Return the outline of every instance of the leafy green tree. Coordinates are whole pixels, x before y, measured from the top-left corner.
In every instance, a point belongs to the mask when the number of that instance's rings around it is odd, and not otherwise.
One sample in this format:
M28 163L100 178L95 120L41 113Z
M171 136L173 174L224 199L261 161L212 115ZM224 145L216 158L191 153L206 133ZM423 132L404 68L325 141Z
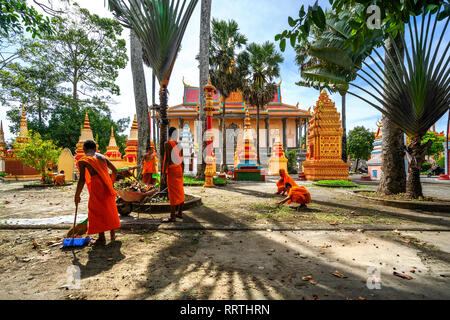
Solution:
M373 149L373 143L375 139L374 134L367 129L363 126L357 126L349 132L347 143L347 152L351 159L356 160L355 170L358 169L359 162L362 158L362 160L368 160L370 156Z
M247 73L247 61L245 53L237 54L236 50L244 46L247 42L247 38L239 32L238 24L233 20L228 21L213 19L211 23L212 27L209 55L209 73L212 83L221 94L223 98L222 103L222 161L221 172L228 172L228 168L226 162L226 122L225 118L226 112L226 106L225 102L231 93L239 89L242 91L243 87L243 80Z
M51 140L43 140L38 132L35 133L31 131L28 131L29 141L21 144L16 142L13 145L16 158L22 161L25 165L33 168L37 171L41 173L44 182L51 183L46 175L46 169L50 164L57 165L59 154L60 156L61 149L56 146Z
M199 0L191 0L187 2L179 0L174 1L164 0L108 0L110 9L122 24L126 27L131 28L142 45L144 62L153 69L153 71L160 84L160 100L159 113L161 121L160 130L160 159L164 159L164 146L167 140L167 127L169 122L167 116L167 89L170 78L183 37L188 23L198 1ZM160 188L162 190L166 188L166 184L163 179ZM164 172L160 175L164 178Z
M246 49L248 56L249 75L246 77L243 93L244 99L250 104L256 106L257 110L257 119L256 123L257 141L256 143L257 149L258 162L260 162L260 133L259 129L260 115L260 109L269 102L272 101L277 89L276 84L272 81L280 75L280 65L284 60L280 53L276 51L274 43L267 41L260 45L255 43L249 44Z
M25 0L0 0L0 37L12 33L22 33L25 26L25 30L31 33L33 38L37 36L39 37L44 33L52 33L52 28L51 23L48 17L45 17L37 12L33 6L28 6Z
M290 150L285 153L287 160L288 158L287 167L288 173L297 173L297 151L295 150Z
M444 147L443 143L445 142L445 138L443 137L439 137L434 133L432 132L428 132L423 136L422 143L423 144L427 143L431 139L432 143L428 150L426 154L428 156L432 156L435 160L439 159L441 153L444 152Z
M102 109L106 109L106 103L111 102L110 94L119 95L121 91L115 81L118 76L119 69L125 68L128 60L126 52L126 40L119 38L123 29L116 20L101 17L96 14L91 14L87 9L81 8L75 3L72 11L63 16L57 16L51 19L55 26L55 33L44 40L48 49L45 53L52 62L57 70L63 74L62 82L71 88L71 99L66 101L71 106L76 108L85 107L96 107Z

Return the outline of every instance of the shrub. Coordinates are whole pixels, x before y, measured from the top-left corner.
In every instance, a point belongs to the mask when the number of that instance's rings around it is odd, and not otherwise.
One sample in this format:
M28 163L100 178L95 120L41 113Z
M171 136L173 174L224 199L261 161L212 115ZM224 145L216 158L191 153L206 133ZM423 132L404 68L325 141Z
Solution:
M297 173L297 151L295 150L291 150L286 152L285 153L287 160L288 158L287 167L288 173Z
M428 171L432 166L432 164L426 161L424 161L423 165L422 163L421 171L424 172Z
M441 157L437 160L436 164L440 166L441 168L445 168L445 157Z

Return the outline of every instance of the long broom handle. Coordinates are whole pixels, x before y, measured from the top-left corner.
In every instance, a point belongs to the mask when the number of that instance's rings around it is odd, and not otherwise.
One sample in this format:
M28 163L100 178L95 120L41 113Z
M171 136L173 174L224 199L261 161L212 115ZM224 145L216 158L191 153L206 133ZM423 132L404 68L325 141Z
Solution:
M78 203L76 203L76 207L74 221L73 228L75 228L76 224L77 213L78 207Z

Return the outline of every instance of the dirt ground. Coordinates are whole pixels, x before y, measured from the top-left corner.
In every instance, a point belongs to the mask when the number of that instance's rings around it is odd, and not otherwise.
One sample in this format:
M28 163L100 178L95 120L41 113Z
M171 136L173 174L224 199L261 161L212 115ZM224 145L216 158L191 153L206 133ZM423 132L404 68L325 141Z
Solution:
M0 229L0 299L347 299L450 299L450 218L448 214L423 212L379 206L354 197L345 190L333 190L306 185L312 196L313 201L307 210L297 212L295 205L275 209L274 204L283 198L274 194L274 183L247 183L241 182L218 188L185 187L186 193L202 196L203 205L186 211L182 222L159 225L158 220L168 214L140 215L141 221L153 221L153 227L146 229L135 228L131 225L119 231L117 241L109 243L104 247L88 247L66 250L50 245L64 236L64 229L49 228L42 224L39 229ZM23 223L22 219L38 224L47 219L71 224L74 208L73 202L74 186L51 190L41 189L25 189L19 184L0 184L0 224L7 226ZM80 280L75 288L67 281L73 274L71 270L79 270ZM367 279L374 276L380 280L381 288L368 288ZM79 212L81 218L87 211L87 195L84 191ZM395 276L394 271L411 276L410 280ZM132 213L132 221L138 213Z

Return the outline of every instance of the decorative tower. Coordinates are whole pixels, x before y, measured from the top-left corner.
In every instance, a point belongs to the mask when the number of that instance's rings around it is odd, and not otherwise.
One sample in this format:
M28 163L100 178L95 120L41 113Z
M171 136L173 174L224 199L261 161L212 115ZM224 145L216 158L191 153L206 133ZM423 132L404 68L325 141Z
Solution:
M136 166L137 164L138 142L138 128L136 116L135 114L134 119L131 128L129 137L126 143L125 154L123 158L124 158L124 165L127 166Z
M244 143L242 148L239 154L239 162L237 166L234 171L234 180L261 181L265 181L265 176L261 174L261 169L257 162L258 159L256 154L253 136L251 131L250 120L248 109L246 109L244 124L244 132L243 137Z
M203 89L205 93L206 99L206 105L204 109L206 113L207 121L207 132L206 136L207 146L207 150L205 162L206 162L205 175L205 187L213 187L213 177L216 173L216 169L215 164L216 160L213 151L213 136L211 131L212 127L212 120L213 112L216 109L213 104L213 96L217 91L215 87L211 83L210 77L208 78L208 82Z
M239 163L239 155L243 147L243 130L239 130L237 142L235 151L234 160L234 168L238 168L237 167Z
M269 175L279 175L279 170L284 169L287 173L287 159L285 156L282 144L279 137L277 137L272 149L272 153L270 158L269 161Z
M348 168L350 163L345 163L341 158L341 145L343 130L340 119L340 115L337 111L334 104L328 96L326 91L322 90L309 123L309 128L307 138L307 148L306 161L303 162L304 173L307 180L349 180Z
M106 153L104 154L111 162L116 168L120 168L123 166L123 162L119 148L116 143L115 137L114 136L113 127L111 127L111 134L109 144Z
M193 136L190 130L188 123L185 123L185 124L182 131L180 136L181 138L181 143L180 143L183 149L183 153L184 171L186 173L195 174L194 170L196 170L196 164L193 162L197 162L195 160Z
M37 180L41 178L41 174L33 168L25 166L22 162L15 157L15 153L14 149L10 149L5 153L4 162L4 170L7 174L4 178L5 181L23 180ZM19 144L28 142L29 140L25 111L22 105L22 116L21 116L19 136L16 138L15 142L19 143ZM3 128L1 128L1 132L2 132L1 136L3 136ZM0 145L0 149L2 148ZM1 139L4 140L4 138Z
M87 112L85 114L85 118L84 122L83 127L81 130L81 132L78 143L76 145L75 157L75 161L78 162L79 159L85 155L83 148L83 145L86 140L94 140L92 130L91 132L89 120ZM98 150L98 146L97 144L97 148Z
M382 125L381 121L377 123L378 127L373 144L373 149L370 157L367 163L370 180L380 180L382 171L381 172L382 166L382 131L381 133Z

